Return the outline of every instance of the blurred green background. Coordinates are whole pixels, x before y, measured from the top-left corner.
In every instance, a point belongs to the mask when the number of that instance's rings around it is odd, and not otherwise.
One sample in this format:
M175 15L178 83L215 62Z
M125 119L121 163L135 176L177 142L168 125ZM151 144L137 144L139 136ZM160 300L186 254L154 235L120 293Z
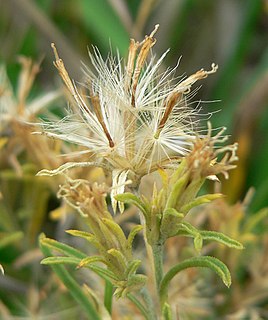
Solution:
M190 74L202 68L208 70L213 62L219 65L218 72L204 80L194 100L201 100L204 111L215 113L211 119L214 127L226 126L231 141L239 141L239 167L231 172L230 179L223 183L223 193L227 194L228 201L233 203L244 197L250 187L254 187L256 191L248 211L253 213L268 205L268 0L75 0L0 0L0 64L5 64L13 86L16 88L20 67L16 57L23 55L38 60L43 59L40 72L31 91L30 98L61 87L59 76L52 63L54 59L50 44L55 41L59 52L72 78L77 81L82 81L81 61L89 65L87 51L92 45L96 45L104 56L113 48L117 48L123 56L126 55L130 37L140 40L153 29L155 24L160 23L160 28L156 35L157 41L153 51L158 57L170 47L170 51L165 60L165 67L174 67L180 59L177 75ZM34 309L35 305L33 300L38 291L41 297L43 291L37 287L58 287L56 280L41 279L39 261L23 270L18 276L15 269L4 279L0 281L2 289L6 286L9 290L22 293L31 291L25 298L29 305L22 307L17 297L10 304L12 309L16 300L19 309ZM31 172L29 180L26 174L25 179L30 188L29 194L24 202L35 194L39 196L38 204L42 207L42 201L49 205L40 216L55 208L56 197L49 201L47 188L31 180L35 173ZM71 319L78 315L75 304L61 287L62 292L58 301L59 310L66 305L73 309L67 314ZM1 250L0 263L13 261L19 253L5 247L6 243L2 243L5 250ZM22 185L11 175L9 181L15 194L19 193L23 200ZM42 308L48 310L54 304L54 296L59 297L57 292L53 295L49 296ZM62 235L63 226L54 224L50 234ZM19 231L9 238L10 243L18 241L23 237ZM18 251L23 252L32 247L23 240ZM29 202L24 206L34 218L35 208ZM41 221L33 229L33 237L35 242L40 229ZM16 215L13 216L14 230L31 230L31 228L17 228ZM40 254L35 248L36 242L31 251L32 256ZM5 311L0 298L0 314ZM62 312L60 316L52 319L60 319L65 316ZM60 107L67 106L67 102L61 102ZM5 183L6 176L0 176ZM32 277L29 285L30 272Z
M52 63L53 59L50 43L54 41L72 77L76 80L81 80L81 61L88 63L87 50L92 45L96 45L104 56L111 48L118 48L122 55L126 54L130 36L141 40L145 34L150 32L156 23L160 24L155 52L158 56L170 47L170 52L165 60L166 66L174 66L181 56L179 74L189 74L201 68L209 69L212 62L219 64L219 72L205 80L195 99L216 102L203 104L203 108L209 112L219 111L211 119L215 127L226 126L233 140L240 142L240 164L238 169L232 173L231 179L223 186L231 201L239 200L252 185L257 191L251 206L254 211L268 204L268 113L267 109L268 101L268 0L201 0L79 0L75 1L65 0L7 0L1 0L0 21L0 39L1 43L0 60L6 64L9 76L15 84L19 69L16 59L18 55L25 55L36 60L43 57L42 70L38 77L32 94L53 88L59 87L59 77Z

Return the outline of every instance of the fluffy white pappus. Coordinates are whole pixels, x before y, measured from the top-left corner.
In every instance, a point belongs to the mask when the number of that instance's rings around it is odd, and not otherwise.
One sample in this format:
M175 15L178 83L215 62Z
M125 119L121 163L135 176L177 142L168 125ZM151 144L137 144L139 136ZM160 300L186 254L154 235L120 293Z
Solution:
M195 82L206 77L217 70L217 66L212 64L212 71L199 70L191 76L180 79L176 78L177 64L173 69L169 68L163 71L163 61L169 51L167 51L157 60L154 55L148 58L149 53L155 42L153 36L157 28L140 43L132 39L130 43L128 59L125 63L118 55L114 57L110 53L105 61L97 48L93 47L93 52L89 53L92 69L84 65L85 81L82 88L78 88L70 79L63 62L59 57L54 44L53 47L56 59L55 64L62 78L73 97L77 106L76 111L61 122L45 124L44 129L47 135L86 147L95 155L108 165L113 173L113 193L118 194L115 185L120 185L120 191L129 174L140 179L142 175L157 169L172 158L178 159L185 156L191 149L194 141L198 135L198 116L200 112L200 106L192 109L187 103L187 96Z

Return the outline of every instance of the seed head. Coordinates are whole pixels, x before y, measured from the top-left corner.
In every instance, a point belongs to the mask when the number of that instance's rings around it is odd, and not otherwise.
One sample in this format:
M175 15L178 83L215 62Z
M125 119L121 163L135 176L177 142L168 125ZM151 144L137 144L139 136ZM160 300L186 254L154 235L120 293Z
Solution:
M56 59L54 63L60 75L76 103L76 111L58 123L49 123L44 125L45 132L50 136L74 143L85 147L97 157L113 174L113 195L124 190L124 183L130 178L135 185L142 176L153 171L171 161L177 161L189 153L198 134L196 117L199 112L198 108L190 108L187 104L187 98L193 84L197 81L205 78L210 74L216 72L217 66L213 63L211 71L199 70L194 74L178 83L173 83L176 68L167 70L161 73L159 69L167 53L166 51L158 61L154 56L148 57L150 52L156 41L154 36L159 26L157 24L152 33L141 42L130 39L128 58L126 64L119 56L113 57L111 53L105 61L96 47L93 48L93 52L89 54L92 65L95 71L85 67L86 80L83 88L89 92L88 96L83 95L81 88L78 88L70 78L63 62L60 58L53 43L52 46ZM117 203L113 201L114 209Z

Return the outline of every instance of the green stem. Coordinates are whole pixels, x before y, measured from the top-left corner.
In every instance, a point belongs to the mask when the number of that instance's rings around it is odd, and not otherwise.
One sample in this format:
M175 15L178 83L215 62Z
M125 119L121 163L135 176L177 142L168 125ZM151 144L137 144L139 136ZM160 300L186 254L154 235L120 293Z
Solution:
M157 244L152 246L154 262L156 286L157 286L157 290L159 290L161 281L162 281L163 275L163 244L161 243L157 243Z
M112 306L113 290L113 286L110 281L106 280L105 283L104 301L104 304L106 308L110 315L112 312Z
M99 315L90 301L88 297L83 291L80 286L71 276L63 266L59 265L54 265L52 266L51 266L53 270L64 284L68 290L69 292L73 297L84 309L87 315L87 319L92 320L99 320L101 319ZM41 250L46 257L50 256L54 256L50 250L47 246L42 243L42 240L46 237L42 234L39 239L40 245Z

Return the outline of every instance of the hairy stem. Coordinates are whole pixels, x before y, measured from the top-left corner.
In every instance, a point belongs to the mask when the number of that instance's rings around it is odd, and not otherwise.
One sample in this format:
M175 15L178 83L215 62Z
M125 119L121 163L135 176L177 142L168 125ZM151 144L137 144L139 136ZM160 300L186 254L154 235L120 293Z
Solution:
M163 275L163 244L157 243L156 245L152 246L154 262L154 266L155 278L156 282L157 290L159 290L161 281L162 281Z

